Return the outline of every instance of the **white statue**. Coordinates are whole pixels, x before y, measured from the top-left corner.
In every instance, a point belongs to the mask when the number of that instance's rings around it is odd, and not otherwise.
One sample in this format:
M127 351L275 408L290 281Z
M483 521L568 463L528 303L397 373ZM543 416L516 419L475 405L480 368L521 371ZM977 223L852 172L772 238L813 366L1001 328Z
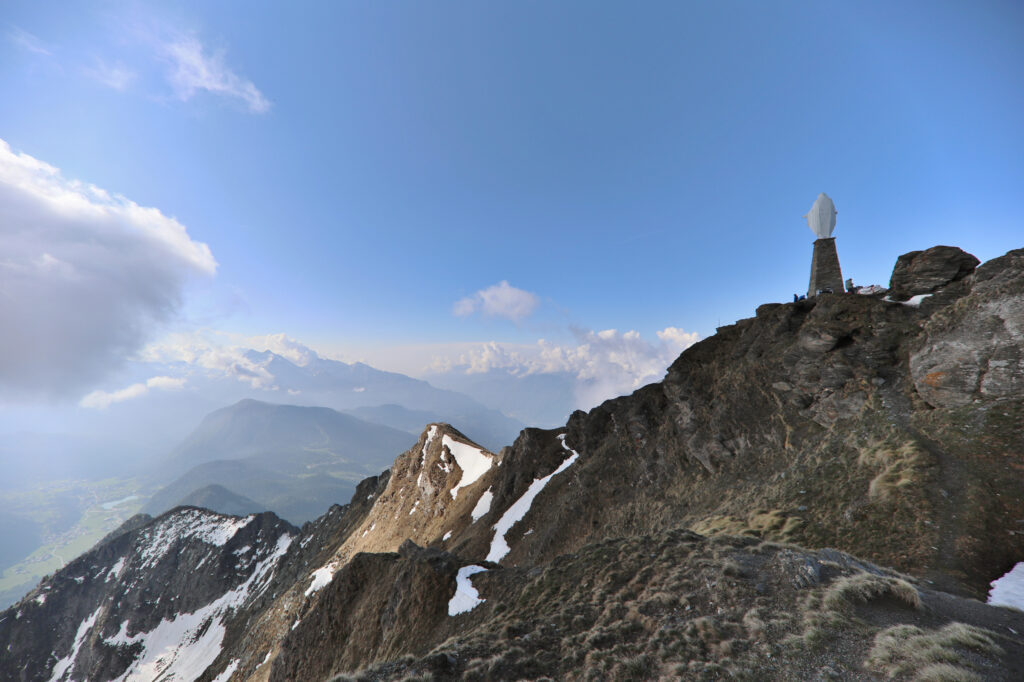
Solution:
M837 212L831 199L824 193L820 193L808 213L802 217L806 219L810 228L814 233L818 239L829 238L832 234L835 227Z

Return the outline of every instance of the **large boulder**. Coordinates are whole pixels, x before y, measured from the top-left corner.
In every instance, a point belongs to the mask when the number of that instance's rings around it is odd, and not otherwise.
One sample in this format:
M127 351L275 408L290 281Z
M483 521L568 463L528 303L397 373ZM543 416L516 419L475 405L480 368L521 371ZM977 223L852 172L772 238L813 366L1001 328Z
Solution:
M964 278L973 272L980 261L974 256L956 247L944 246L935 246L923 251L912 251L899 257L893 271L890 282L890 297L896 300L906 300L916 295L931 294L940 288Z

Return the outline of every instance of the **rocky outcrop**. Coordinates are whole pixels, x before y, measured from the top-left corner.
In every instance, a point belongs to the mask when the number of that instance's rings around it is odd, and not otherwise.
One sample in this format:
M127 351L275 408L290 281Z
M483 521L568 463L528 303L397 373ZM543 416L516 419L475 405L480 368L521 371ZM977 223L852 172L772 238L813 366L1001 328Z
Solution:
M932 294L938 289L963 279L972 273L980 261L975 257L955 247L945 246L935 246L923 251L913 251L899 257L892 274L890 282L890 295L893 299L902 301L918 295Z
M976 401L1019 401L1024 394L1024 250L1016 250L989 262L977 270L969 293L952 306L937 312L927 321L918 346L910 355L910 367L916 390L924 400L934 407L951 408L966 406Z

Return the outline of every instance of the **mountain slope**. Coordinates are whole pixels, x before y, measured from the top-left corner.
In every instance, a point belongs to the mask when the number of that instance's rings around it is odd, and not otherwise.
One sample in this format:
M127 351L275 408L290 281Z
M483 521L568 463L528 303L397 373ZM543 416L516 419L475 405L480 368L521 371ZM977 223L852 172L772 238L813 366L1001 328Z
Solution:
M221 485L209 485L198 489L180 499L173 507L179 507L186 506L199 507L227 515L241 516L266 511L265 506L246 497L235 493Z
M319 357L310 352L304 364L299 364L268 351L263 352L249 351L245 357L274 378L274 390L269 395L286 391L301 398L304 403L322 405L345 411L373 405L398 405L408 410L428 412L436 416L417 425L416 432L428 421L441 420L461 424L477 438L498 447L511 443L524 424L462 393L435 387L428 382L397 373L380 370L359 362L351 364Z
M512 442L514 437L507 437L510 426L518 433L525 425L495 410L472 411L460 414L448 415L426 410L411 410L395 403L375 406L367 406L345 410L346 413L372 423L380 424L416 435L421 432L425 424L440 422L458 423L476 442L493 449L497 449Z
M218 460L265 456L268 462L276 462L285 467L302 466L321 461L351 465L367 475L386 467L396 453L409 446L408 434L377 424L372 424L329 408L274 404L246 399L227 407L210 413L188 437L171 452L168 458L168 467L180 472L202 463Z
M238 583L230 580L187 605L177 605L169 574L134 573L133 591L147 594L130 621L110 616L109 593L80 590L79 569L68 566L0 618L0 640L14 643L0 658L0 671L19 660L29 679L61 678L54 671L102 681L148 659L115 637L121 627L129 637L160 615L171 623L191 612L216 613L219 646L203 655L205 680L315 680L363 669L357 679L542 679L768 678L773 680L902 678L1016 680L1024 673L1024 613L979 603L989 582L1023 559L1024 475L1019 456L1024 433L1024 249L972 269L963 253L943 247L909 255L894 275L895 299L847 294L767 307L682 353L663 381L573 416L562 430L525 429L512 446L491 454L446 424L432 424L384 475L363 480L348 506L336 507L297 533L259 595L218 611ZM116 537L79 560L107 573L118 558L144 567L154 531L147 525ZM203 550L182 553L178 572L200 571L211 558L233 567L231 555ZM178 526L196 510L184 509L153 521ZM255 540L264 556L272 555L273 534ZM69 615L37 610L54 600Z
M145 513L157 515L182 503L194 503L190 495L201 488L216 485L249 499L257 508L271 510L294 523L302 523L317 517L334 504L350 498L359 480L388 466L396 454L406 448L413 437L407 433L325 408L270 404L248 399L209 414L194 432L171 453L159 478L165 479L181 472L153 495L144 508Z
M198 465L156 492L142 509L145 514L158 515L182 503L192 503L194 493L212 486L226 488L231 494L246 497L260 510L270 510L293 523L301 524L322 514L332 505L350 498L356 487L356 481L320 473L309 475L293 475L269 470L250 458L242 460L221 460ZM212 506L215 511L227 511Z

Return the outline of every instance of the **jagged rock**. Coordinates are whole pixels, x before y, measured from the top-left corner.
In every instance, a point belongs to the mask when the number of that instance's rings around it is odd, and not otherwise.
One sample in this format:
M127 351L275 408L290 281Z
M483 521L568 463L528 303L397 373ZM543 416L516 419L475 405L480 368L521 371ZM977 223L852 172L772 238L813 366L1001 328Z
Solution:
M935 246L923 251L912 251L899 257L893 271L890 282L890 297L896 300L906 300L916 295L931 294L941 287L960 280L972 273L980 261L974 256L955 247L945 246Z
M931 406L951 408L967 405L977 400L1019 400L1024 393L1024 248L990 261L977 270L970 293L955 305L938 312L927 321L920 347L910 355L910 367L916 390Z

